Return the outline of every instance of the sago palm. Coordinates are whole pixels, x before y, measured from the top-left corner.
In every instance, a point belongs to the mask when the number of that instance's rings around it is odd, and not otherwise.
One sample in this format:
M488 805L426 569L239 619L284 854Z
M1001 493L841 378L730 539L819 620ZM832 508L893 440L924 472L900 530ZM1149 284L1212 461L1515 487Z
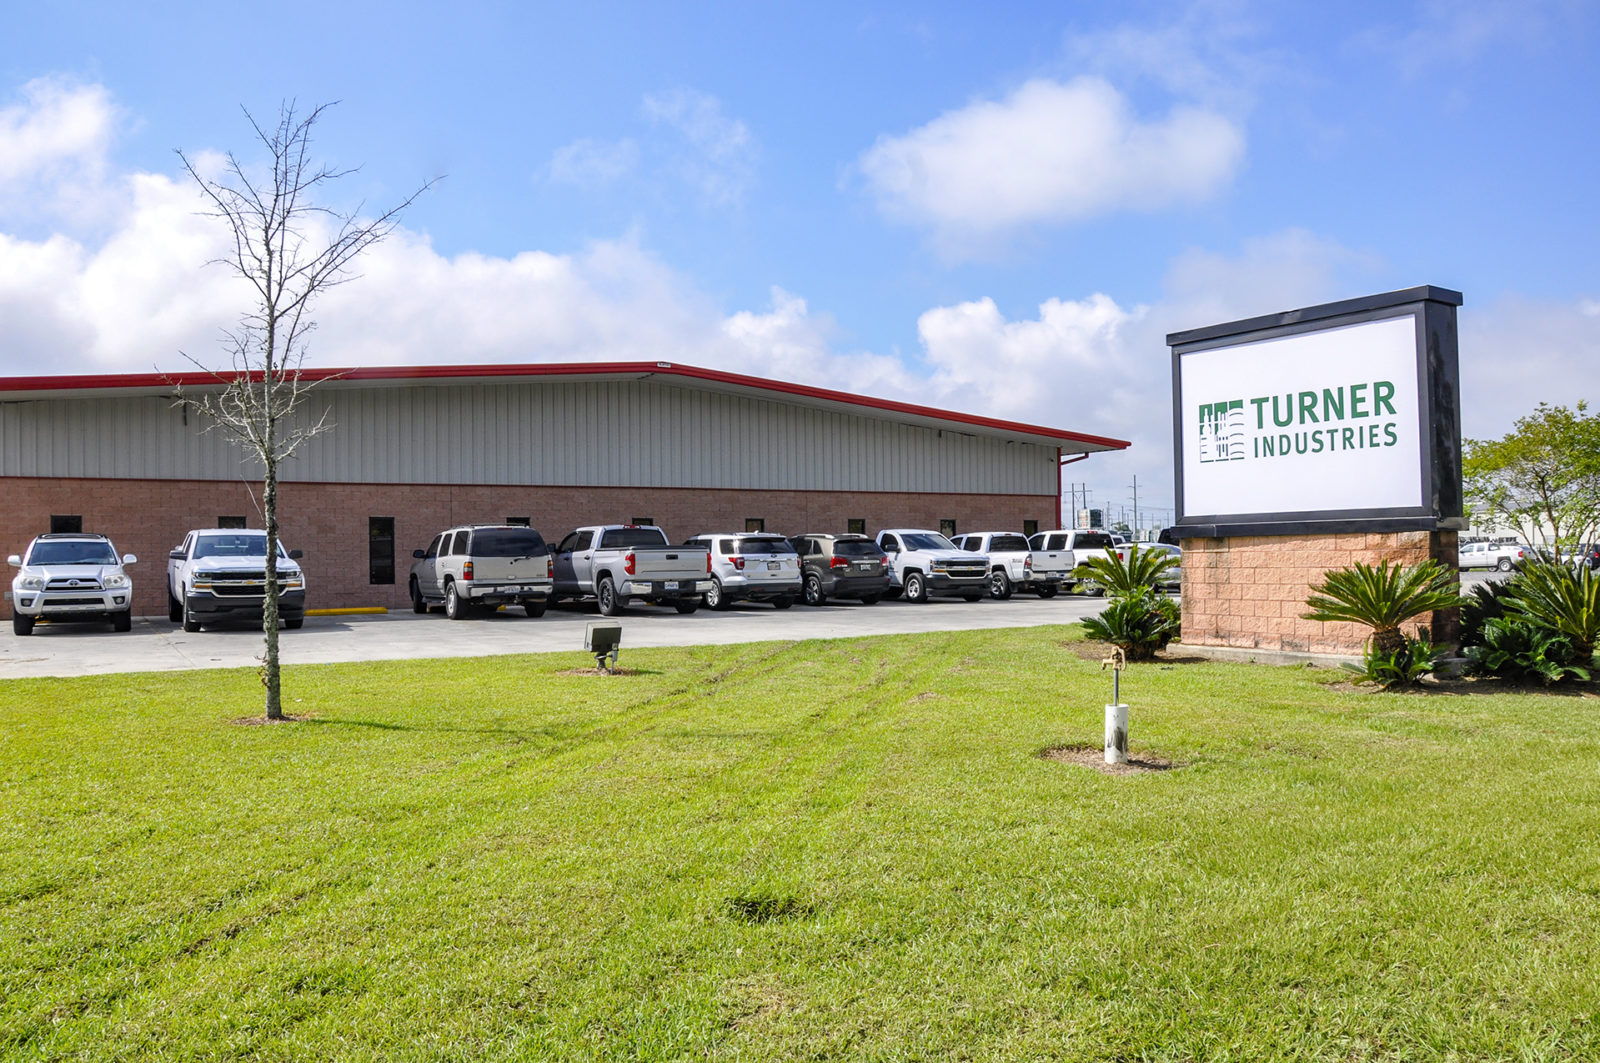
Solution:
M1567 637L1571 643L1580 666L1587 666L1591 661L1597 639L1600 635L1600 579L1585 565L1576 571L1565 565L1550 563L1529 563L1520 570L1505 598L1504 604L1507 612L1525 617L1534 624Z
M1160 551L1141 550L1137 544L1130 544L1125 559L1113 552L1093 557L1077 567L1080 575L1085 572L1111 596L1118 598L1135 596L1146 590L1154 591L1158 589L1163 575L1181 562L1177 556Z
M1327 622L1352 622L1371 627L1373 645L1380 653L1393 654L1407 645L1400 625L1425 613L1456 607L1462 603L1456 575L1432 559L1410 566L1384 561L1375 567L1357 561L1351 568L1327 572L1321 584L1313 585L1307 603L1311 610L1302 618Z

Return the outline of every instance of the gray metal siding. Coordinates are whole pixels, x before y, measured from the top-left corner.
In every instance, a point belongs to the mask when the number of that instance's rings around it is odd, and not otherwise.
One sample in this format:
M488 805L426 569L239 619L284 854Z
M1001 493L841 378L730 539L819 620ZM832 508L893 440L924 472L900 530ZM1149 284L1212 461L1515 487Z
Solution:
M326 387L311 391L298 423L309 426L327 409L333 430L306 443L298 456L281 467L281 479L311 482L522 484L868 491L1054 494L1058 486L1055 448L721 393L639 381L583 383ZM0 476L184 479L237 479L255 472L220 429L203 431L199 414L158 396L0 402Z

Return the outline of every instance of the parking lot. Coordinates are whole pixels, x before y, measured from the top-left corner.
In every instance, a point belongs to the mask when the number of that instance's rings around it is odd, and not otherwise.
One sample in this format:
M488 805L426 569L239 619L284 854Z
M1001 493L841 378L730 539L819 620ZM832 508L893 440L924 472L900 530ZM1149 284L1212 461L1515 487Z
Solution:
M782 612L760 604L682 616L669 608L637 606L623 616L622 663L634 648L833 638L952 630L1024 627L1071 622L1102 609L1105 599L1067 596L1046 600L1019 595L1008 601L934 600L920 606L889 600L869 606L847 601L812 609L801 604ZM600 619L594 605L563 604L537 619L523 617L521 608L452 623L439 614L308 616L302 630L281 632L281 658L284 664L299 664L474 656L582 650L586 623ZM41 624L28 638L0 634L0 678L101 674L136 671L239 667L257 664L263 648L260 627L247 625L188 633L162 617L140 617L127 634L113 633L107 624Z

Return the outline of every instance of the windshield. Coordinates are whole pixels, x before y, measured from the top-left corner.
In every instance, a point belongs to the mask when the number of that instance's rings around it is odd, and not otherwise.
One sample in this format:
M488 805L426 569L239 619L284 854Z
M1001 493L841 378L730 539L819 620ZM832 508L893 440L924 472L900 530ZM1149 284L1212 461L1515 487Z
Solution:
M792 545L785 540L773 538L748 538L737 541L737 553L745 555L790 555L796 552Z
M1114 549L1115 544L1108 534L1091 532L1079 532L1075 538L1074 549Z
M28 559L29 565L55 565L78 564L113 565L119 563L111 545L108 541L79 540L75 541L47 541L35 543Z
M198 537L192 555L196 557L264 557L266 552L266 533L239 532L226 534L203 535ZM278 556L282 558L285 554L281 541L278 545Z
M474 532L472 542L472 554L481 557L519 557L540 556L546 553L547 545L538 532L527 529L480 529Z
M957 549L952 542L942 535L935 533L909 533L903 536L906 549L911 550L952 550Z
M603 532L600 549L628 547L669 545L664 533L657 527L629 527L608 529Z
M1027 551L1029 547L1027 540L1021 535L1006 534L1008 535L996 535L992 537L989 550L998 552L1005 551Z
M883 552L876 543L870 540L837 540L834 545L833 553L838 556L851 557L871 558L875 559L881 557Z

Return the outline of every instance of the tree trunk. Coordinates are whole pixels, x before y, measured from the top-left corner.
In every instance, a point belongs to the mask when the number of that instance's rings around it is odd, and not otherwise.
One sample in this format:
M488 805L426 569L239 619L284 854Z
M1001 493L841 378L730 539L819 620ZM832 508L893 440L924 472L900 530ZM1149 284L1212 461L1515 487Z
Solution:
M267 445L263 491L263 506L267 536L265 577L266 589L263 607L263 629L265 637L265 654L263 668L266 719L271 720L284 719L282 710L279 659L279 585L277 569L277 545L278 541L276 460L273 456L274 419L270 411L267 417ZM263 386L269 388L274 385L267 379Z
M1386 628L1382 629L1375 629L1372 637L1375 650L1386 655L1392 655L1404 649L1406 644L1406 639L1403 633L1397 628Z

